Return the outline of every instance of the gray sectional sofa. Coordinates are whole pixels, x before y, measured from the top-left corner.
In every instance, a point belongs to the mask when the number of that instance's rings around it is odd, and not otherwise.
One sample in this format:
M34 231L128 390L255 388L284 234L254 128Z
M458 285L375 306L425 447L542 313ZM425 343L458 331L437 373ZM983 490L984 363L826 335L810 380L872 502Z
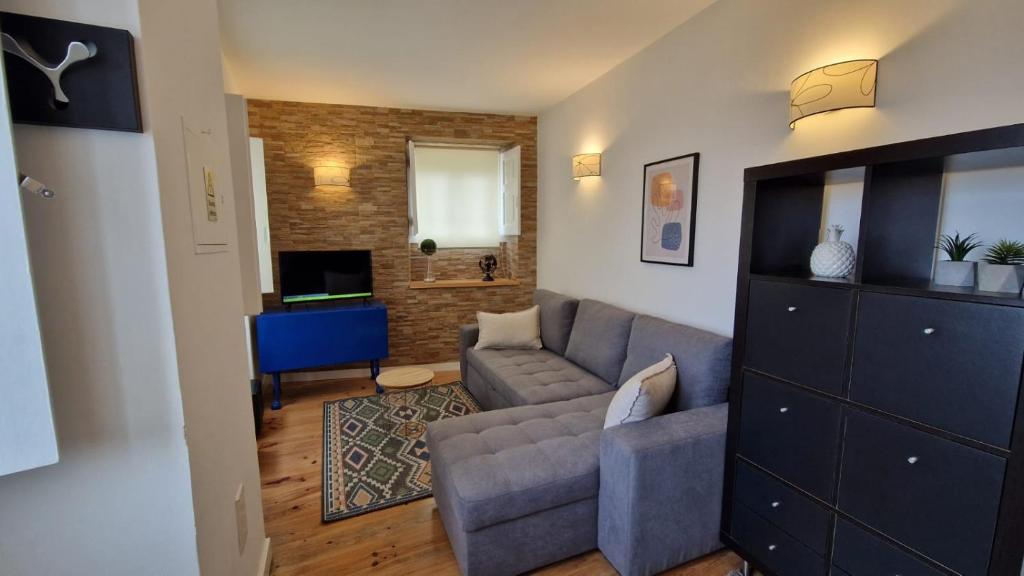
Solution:
M435 500L462 572L467 576L517 574L597 548L625 576L653 574L717 550L723 478L731 340L715 334L628 311L594 300L578 300L540 289L534 299L541 308L542 350L474 350L478 332L476 326L463 326L460 337L462 380L486 411L429 424L427 432ZM665 415L603 430L605 412L617 388L637 372L663 358L665 353L673 354L678 368L677 390Z

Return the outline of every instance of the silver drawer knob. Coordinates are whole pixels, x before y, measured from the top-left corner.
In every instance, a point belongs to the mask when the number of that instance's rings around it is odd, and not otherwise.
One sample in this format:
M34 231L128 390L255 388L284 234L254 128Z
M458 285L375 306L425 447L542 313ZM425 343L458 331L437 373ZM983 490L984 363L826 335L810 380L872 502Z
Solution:
M924 328L923 333L926 335L930 335L934 333L936 329L928 327L930 328Z
M777 508L779 507L781 503L779 501L775 501L771 503L771 507L773 508Z
M780 407L779 410L780 413L787 413L789 410L789 408L787 407Z
M797 311L798 308L794 306L789 306L787 309L788 312L793 312Z
M912 465L917 463L918 461L918 457L914 456L912 456L907 458L907 462Z
M774 545L769 545L768 548L769 551L775 551L777 547L777 546L773 544Z

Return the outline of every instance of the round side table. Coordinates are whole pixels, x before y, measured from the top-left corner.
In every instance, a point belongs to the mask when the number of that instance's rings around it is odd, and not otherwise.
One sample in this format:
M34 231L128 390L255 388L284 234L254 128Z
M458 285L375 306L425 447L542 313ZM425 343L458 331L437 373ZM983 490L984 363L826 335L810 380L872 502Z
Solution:
M388 412L390 408L408 407L410 391L430 385L434 377L434 372L430 369L414 367L398 368L381 373L376 379L377 391L382 414ZM410 421L406 421L395 424L397 433L404 436L411 434L415 423Z

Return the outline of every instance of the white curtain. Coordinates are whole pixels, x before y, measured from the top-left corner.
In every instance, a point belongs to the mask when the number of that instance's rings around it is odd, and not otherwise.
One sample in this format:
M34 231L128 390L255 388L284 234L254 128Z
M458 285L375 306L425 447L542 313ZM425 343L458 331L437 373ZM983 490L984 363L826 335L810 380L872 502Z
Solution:
M421 145L416 147L414 155L416 225L413 236L415 243L427 238L435 240L440 248L497 247L500 241L501 213L501 159L498 149L457 148Z

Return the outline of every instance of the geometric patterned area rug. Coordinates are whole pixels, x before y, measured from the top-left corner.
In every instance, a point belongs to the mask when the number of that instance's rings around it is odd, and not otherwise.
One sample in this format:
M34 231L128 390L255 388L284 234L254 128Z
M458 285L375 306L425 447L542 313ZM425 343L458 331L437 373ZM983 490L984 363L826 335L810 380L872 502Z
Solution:
M322 498L322 521L328 522L342 519L426 497L431 495L431 465L424 434L428 422L475 413L482 409L459 381L451 384L429 386L404 392L324 402L324 434Z

